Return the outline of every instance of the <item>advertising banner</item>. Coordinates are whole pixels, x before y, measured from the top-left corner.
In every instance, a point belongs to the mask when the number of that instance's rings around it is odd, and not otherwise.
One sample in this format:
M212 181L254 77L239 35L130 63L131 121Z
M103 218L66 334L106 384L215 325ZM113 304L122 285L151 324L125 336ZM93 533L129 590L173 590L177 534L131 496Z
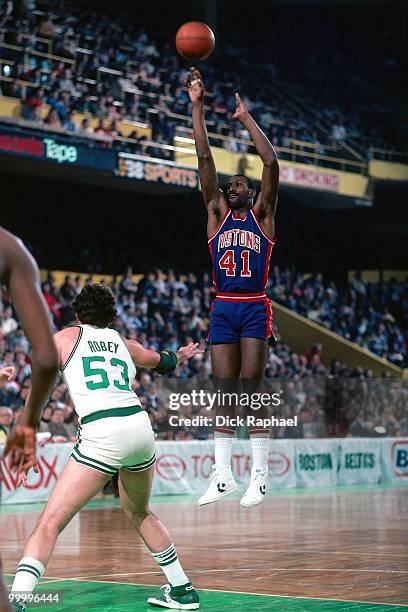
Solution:
M301 166L294 166L288 165L283 162L280 166L280 180L284 183L302 187L322 189L326 191L339 192L340 179L338 174L329 171L312 169L305 168Z
M155 471L156 475L153 487L153 494L202 494L208 486L209 478L214 460L214 449L213 440L207 441L163 442L157 443L156 450L157 461ZM294 444L290 441L280 441L271 445L271 450L269 454L269 486L290 488L296 486L296 478L294 466ZM238 485L242 485L243 493L249 481L252 463L250 443L248 440L238 440L233 443L232 460L232 469L234 477Z
M103 171L113 172L116 165L117 152L112 149L97 146L90 140L78 137L70 138L57 135L53 133L43 132L9 126L5 127L0 126L0 155L4 154L54 163L61 165L95 169Z
M408 485L408 439L385 439L345 438L347 439L272 440L269 455L269 489L303 487L319 487L341 485L374 484L380 482L396 482ZM207 489L214 460L214 440L192 441L159 441L156 445L155 477L153 487L153 495L190 494L199 496ZM2 503L28 503L46 501L72 450L73 443L59 444L49 443L37 448L39 472L30 471L27 487L17 488L16 478L4 460L1 461L1 489ZM250 440L236 440L233 445L232 458L232 471L240 491L244 492L249 482L252 464Z
M380 441L377 439L367 439L347 438L339 441L338 484L342 485L363 484L371 484L380 482L381 478L381 462Z
M385 481L393 482L406 483L408 484L408 438L394 439L387 439L381 440L382 466L382 472Z
M1 461L0 480L1 478L1 499L2 503L29 503L45 501L47 500L63 468L69 457L73 447L73 443L59 444L54 444L50 443L41 447L37 446L38 474L31 470L29 471L27 485L23 487L17 487L16 478L14 474L9 468L7 463L3 458ZM3 449L0 446L0 457Z
M321 439L319 440L297 440L295 447L295 466L297 477L297 485L303 487L309 487L332 486L336 485L337 479L338 447L338 440Z
M192 168L188 168L170 161L161 161L125 153L119 153L118 160L118 168L115 174L120 177L164 185L168 185L176 187L180 187L196 190L199 188L198 171Z
M295 442L291 440L272 440L271 442L268 463L269 472L268 479L271 486L282 488L292 488L296 487L295 454Z

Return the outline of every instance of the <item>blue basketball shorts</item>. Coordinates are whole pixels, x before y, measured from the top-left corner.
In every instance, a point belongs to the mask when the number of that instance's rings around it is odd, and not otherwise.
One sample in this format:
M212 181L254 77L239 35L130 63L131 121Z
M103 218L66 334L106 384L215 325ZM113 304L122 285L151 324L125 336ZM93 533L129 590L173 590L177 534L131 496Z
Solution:
M271 301L268 297L252 300L240 300L216 297L212 304L210 315L210 326L207 341L212 344L225 343L239 343L241 338L254 338L263 340L267 340L273 335L272 328L272 312Z

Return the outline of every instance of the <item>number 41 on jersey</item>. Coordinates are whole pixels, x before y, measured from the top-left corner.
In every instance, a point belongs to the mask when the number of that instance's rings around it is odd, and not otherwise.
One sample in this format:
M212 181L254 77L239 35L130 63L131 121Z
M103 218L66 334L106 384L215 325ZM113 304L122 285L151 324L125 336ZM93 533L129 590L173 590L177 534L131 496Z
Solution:
M237 264L235 260L235 254L234 250L229 250L225 251L219 262L219 267L225 271L227 276L231 277L236 275ZM249 264L250 253L248 249L241 252L242 266L240 272L240 277L251 277L251 272Z

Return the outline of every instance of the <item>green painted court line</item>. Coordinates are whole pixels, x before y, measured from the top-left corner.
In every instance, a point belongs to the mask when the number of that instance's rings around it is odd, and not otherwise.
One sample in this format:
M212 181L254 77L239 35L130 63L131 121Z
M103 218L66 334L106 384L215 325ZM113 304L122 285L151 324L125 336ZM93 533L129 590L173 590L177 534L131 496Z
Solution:
M13 514L17 514L31 512L42 511L46 503L40 502L33 502L35 503L11 504L2 504L0 511L0 516L4 515Z
M63 605L42 606L34 609L52 612L72 612L83 609L90 610L99 610L115 612L129 612L134 611L151 612L155 609L147 604L147 598L158 593L159 589L155 586L135 585L78 580L74 579L40 585L35 592L40 594L44 589L54 592L58 591L63 593ZM390 612L407 611L407 607L403 605L394 605L319 599L283 597L272 595L260 595L222 591L200 590L201 611L206 612L221 612L229 609L235 612L245 612L273 610L275 612L373 612ZM11 583L12 577L8 577L8 582Z

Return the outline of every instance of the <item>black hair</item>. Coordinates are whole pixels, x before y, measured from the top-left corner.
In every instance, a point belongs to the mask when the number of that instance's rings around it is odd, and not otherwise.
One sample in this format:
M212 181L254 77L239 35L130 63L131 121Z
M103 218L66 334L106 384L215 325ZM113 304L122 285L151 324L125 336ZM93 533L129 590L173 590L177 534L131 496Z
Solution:
M256 189L254 182L249 178L246 176L242 174L236 174L231 177L232 178L239 177L245 179L249 189L254 190Z
M73 303L72 306L81 323L93 325L101 328L105 328L113 321L117 314L115 306L115 298L110 288L101 284L86 284L83 288Z

